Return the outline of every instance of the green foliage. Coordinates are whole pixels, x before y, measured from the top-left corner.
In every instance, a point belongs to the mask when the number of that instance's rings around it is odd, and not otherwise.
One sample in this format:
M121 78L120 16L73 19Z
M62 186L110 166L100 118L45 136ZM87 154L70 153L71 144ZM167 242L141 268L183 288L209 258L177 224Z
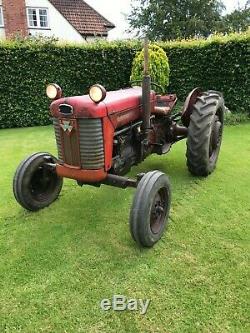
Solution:
M223 27L224 25L223 30L230 33L231 32L236 32L245 31L250 25L250 4L248 5L246 4L245 8L240 8L235 10L231 13L226 15L224 18Z
M103 85L109 90L113 90L129 86L132 64L133 60L141 45L138 41L114 42L101 42L79 45L56 44L29 40L24 42L16 41L10 41L0 42L0 128L23 127L50 124L49 106L50 102L45 94L46 85L51 82L57 82L63 89L65 96L85 94L93 83L99 83ZM249 90L249 62L247 57L249 49L250 32L243 34L236 34L225 37L216 36L207 40L191 40L163 43L159 44L168 55L171 67L169 92L177 93L179 100L184 100L190 90L199 85L204 89L215 89L223 92L226 104L232 112L249 112L250 97Z
M225 124L228 125L237 125L239 124L246 123L250 122L250 115L249 115L245 113L226 113L225 116Z
M232 113L238 112L243 113L250 113L249 105L250 101L249 84L250 68L248 56L249 52L250 35L250 31L243 34L234 34L226 37L216 36L206 40L191 40L171 42L163 44L164 49L169 56L171 66L170 81L170 91L177 92L179 98L183 100L189 91L196 87L200 87L204 90L214 89L223 92L226 105Z
M161 47L155 44L149 44L149 70L151 77L152 81L162 86L165 92L169 84L169 79L170 69L167 55ZM142 80L143 74L144 54L144 50L137 52L132 64L132 68L130 80L135 81ZM152 88L157 91L157 86Z
M50 102L45 94L45 90L48 83L55 82L59 84L63 89L65 96L74 95L81 95L88 92L89 87L94 83L100 83L105 86L108 90L112 90L128 86L132 61L137 49L138 51L137 43L129 43L119 42L115 43L99 42L91 44L78 45L56 44L43 42L39 43L33 40L29 40L24 42L14 41L0 42L0 73L1 77L0 86L0 128L23 127L50 124L49 106Z
M250 24L250 4L249 0L245 4L245 6L239 7L232 13L224 15L224 11L225 7L222 0L171 0L133 0L131 13L128 17L131 30L136 31L138 35L146 35L152 40L171 40L201 36L206 37L213 33L219 32L223 33L240 32L247 30Z
M17 33L11 40L18 43L24 43L27 45L29 44L34 45L38 43L41 45L47 45L52 44L54 45L60 40L54 36L45 36L42 34L31 35L27 36L23 36Z
M135 0L131 14L127 17L132 30L137 30L139 34L147 35L151 40L171 40L179 38L189 38L195 36L207 36L217 30L221 23L222 12L225 7L222 1L218 0L181 0Z

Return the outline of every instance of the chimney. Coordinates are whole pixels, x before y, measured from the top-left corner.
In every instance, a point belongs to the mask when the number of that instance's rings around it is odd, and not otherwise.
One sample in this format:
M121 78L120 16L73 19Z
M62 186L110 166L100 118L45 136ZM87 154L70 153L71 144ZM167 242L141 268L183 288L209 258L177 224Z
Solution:
M25 0L3 0L3 13L4 17L5 29L6 38L10 38L16 35L26 36L28 35L27 22L26 11Z

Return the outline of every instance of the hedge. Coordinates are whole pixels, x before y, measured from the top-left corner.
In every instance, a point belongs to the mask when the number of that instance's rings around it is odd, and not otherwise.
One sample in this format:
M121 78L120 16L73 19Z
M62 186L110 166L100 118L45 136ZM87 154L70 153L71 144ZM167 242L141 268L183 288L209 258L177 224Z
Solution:
M0 128L21 127L50 124L49 109L49 101L45 94L46 85L51 82L56 82L62 87L66 96L84 94L93 83L102 83L108 90L122 88L129 86L129 80L133 58L142 45L137 41L113 42L98 42L89 44L77 45L45 43L14 41L1 41L0 46ZM200 40L160 43L169 57L171 71L169 92L177 93L180 100L184 99L188 92L197 86L207 89L213 89L223 91L226 104L232 112L249 112L250 85L249 80L249 49L250 33L236 34L226 37L216 37L206 41Z

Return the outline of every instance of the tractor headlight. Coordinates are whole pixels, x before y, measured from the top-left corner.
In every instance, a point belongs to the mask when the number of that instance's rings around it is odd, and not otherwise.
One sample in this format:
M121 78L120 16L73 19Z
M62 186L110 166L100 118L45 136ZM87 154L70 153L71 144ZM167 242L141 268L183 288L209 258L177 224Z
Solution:
M56 84L52 83L54 84L49 84L46 89L46 91L47 97L53 100L54 99L58 99L62 97L62 90L60 86Z
M106 96L106 90L102 85L96 84L92 86L89 91L89 96L92 100L93 102L98 103L104 100Z

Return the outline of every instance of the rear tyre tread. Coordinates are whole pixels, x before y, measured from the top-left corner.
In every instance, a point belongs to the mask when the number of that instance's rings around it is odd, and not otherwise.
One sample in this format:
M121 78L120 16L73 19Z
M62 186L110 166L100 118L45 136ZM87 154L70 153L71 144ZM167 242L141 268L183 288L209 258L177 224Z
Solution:
M210 174L215 168L218 156L214 159L213 164L209 158L209 143L214 119L218 113L218 115L223 125L224 108L225 109L223 97L220 93L211 90L206 92L201 96L198 97L196 102L193 108L192 114L190 118L190 124L188 129L187 150L186 156L187 158L187 165L189 170L193 175L200 176L206 176ZM220 146L218 149L218 155Z

